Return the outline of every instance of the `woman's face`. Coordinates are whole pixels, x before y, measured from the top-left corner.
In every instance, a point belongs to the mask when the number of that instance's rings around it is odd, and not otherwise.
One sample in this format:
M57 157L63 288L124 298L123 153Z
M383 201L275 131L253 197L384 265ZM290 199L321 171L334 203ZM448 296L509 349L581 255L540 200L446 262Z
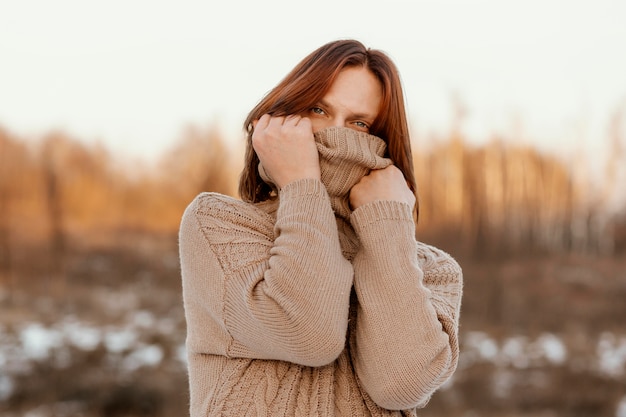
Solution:
M365 67L347 67L341 71L324 97L302 116L310 118L314 132L330 127L345 127L368 133L371 126L378 115L382 100L382 87L375 75Z

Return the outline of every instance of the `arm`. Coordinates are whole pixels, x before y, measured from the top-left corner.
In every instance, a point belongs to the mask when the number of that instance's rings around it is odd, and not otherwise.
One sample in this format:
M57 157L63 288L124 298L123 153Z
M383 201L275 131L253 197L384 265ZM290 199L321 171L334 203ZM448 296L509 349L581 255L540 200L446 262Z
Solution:
M458 343L457 339L462 280L461 269L449 256L441 254L437 262L423 263L424 255L432 259L434 255L425 253L422 245L415 241L415 228L411 209L415 203L415 196L408 187L400 170L391 166L384 169L373 171L352 188L349 200L355 209L351 217L351 222L361 241L361 248L354 261L355 280L354 286L358 299L358 305L355 342L352 351L356 372L365 390L380 407L391 409L407 409L425 405L432 394L455 370L458 359Z
M460 268L449 256L443 255L427 269L420 268L418 246L414 236L414 223L409 205L393 201L375 201L359 208L352 215L351 221L360 239L362 246L354 261L355 280L354 285L359 303L356 328L356 342L352 353L358 377L365 390L380 407L391 409L406 409L425 405L432 393L448 379L456 368L458 360L458 323L462 286L462 276Z
M188 289L185 302L188 310L188 326L195 332L206 332L192 344L196 349L228 356L283 360L310 366L324 365L335 359L344 347L348 315L349 297L353 274L351 265L342 256L337 234L336 223L325 188L318 179L302 179L288 184L282 188L275 226L272 232L271 221L249 205L240 202L234 207L213 204L213 210L198 206L189 208L181 228L181 263L184 281L198 290ZM190 236L195 235L195 244L185 244L182 230ZM202 269L194 270L197 265L203 265ZM191 253L199 253L194 260Z

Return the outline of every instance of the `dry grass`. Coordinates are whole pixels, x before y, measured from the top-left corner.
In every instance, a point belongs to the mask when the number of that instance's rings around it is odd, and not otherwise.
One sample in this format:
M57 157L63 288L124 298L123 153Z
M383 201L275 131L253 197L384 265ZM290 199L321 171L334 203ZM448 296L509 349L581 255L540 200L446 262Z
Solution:
M240 150L229 148L216 130L189 130L176 147L155 166L128 168L101 147L85 145L61 133L54 133L32 145L0 129L0 350L0 415L23 416L161 416L186 415L187 406L186 368L180 357L185 335L177 251L177 229L183 209L198 192L211 190L234 195ZM626 340L622 317L626 315L626 208L614 211L601 204L608 191L619 191L610 177L599 192L576 176L563 161L524 146L513 146L497 140L485 146L472 149L457 133L415 156L421 203L419 238L450 251L461 263L465 276L461 334L466 352L451 384L435 395L422 416L615 416L619 401L625 401L626 386L618 357L614 375L599 366L599 350L612 337ZM532 342L548 333L568 347L565 363L531 361L525 368L506 361L472 359L472 336L484 333L501 355L507 342L524 338ZM23 330L31 325L49 340L62 340L37 359L25 357ZM121 335L133 339L117 351L110 342ZM158 360L141 364L141 353L155 355ZM84 331L78 336L64 332L77 326ZM622 165L610 160L611 176ZM93 344L79 337L95 336Z

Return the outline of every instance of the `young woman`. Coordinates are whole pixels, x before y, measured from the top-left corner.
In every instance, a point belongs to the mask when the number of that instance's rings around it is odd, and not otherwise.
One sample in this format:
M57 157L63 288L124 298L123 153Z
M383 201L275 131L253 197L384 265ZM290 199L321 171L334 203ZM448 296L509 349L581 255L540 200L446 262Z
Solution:
M188 336L187 341L192 416L362 416L413 415L455 371L458 359L458 326L462 289L462 269L448 254L415 240L416 190L402 88L396 68L384 52L368 49L353 39L326 43L304 59L252 111L245 122L248 138L245 166L239 183L242 201L214 193L202 193L187 207L180 228L180 253Z

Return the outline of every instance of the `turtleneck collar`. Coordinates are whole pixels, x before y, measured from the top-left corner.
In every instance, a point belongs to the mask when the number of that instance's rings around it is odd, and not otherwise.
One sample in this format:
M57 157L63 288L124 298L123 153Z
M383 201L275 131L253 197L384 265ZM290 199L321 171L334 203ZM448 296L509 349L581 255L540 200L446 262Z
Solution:
M359 180L373 169L382 169L392 164L391 160L383 157L386 149L386 143L376 136L342 127L331 127L319 131L314 134L319 154L321 177L321 181L325 186L330 197L332 207L336 215L347 220L351 213L349 202L349 193L351 189ZM264 181L272 183L260 166L259 172Z

